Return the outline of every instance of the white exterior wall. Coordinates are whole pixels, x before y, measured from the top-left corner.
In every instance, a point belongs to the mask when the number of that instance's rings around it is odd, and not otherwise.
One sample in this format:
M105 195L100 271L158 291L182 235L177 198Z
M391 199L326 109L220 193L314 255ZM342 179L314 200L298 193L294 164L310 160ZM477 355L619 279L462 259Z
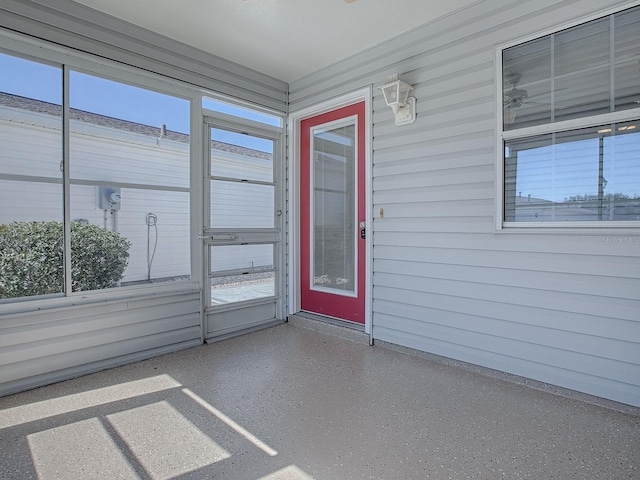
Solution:
M115 214L116 230L131 242L129 262L122 282L147 280L147 235L150 234L150 248L153 253L155 238L154 228L149 233L145 218L148 213L157 213L158 240L151 268L152 278L190 276L189 235L189 144L95 125L71 121L71 180L121 187L122 204ZM0 143L6 147L0 155L0 173L15 175L26 175L60 179L59 160L61 140L58 117L0 106ZM30 183L0 180L0 218L0 224L16 221L62 221L62 187L60 183ZM253 204L256 194L264 196L263 211L249 211L232 188L244 188L243 184L229 184L219 194L222 202L231 202L228 209L218 209L214 221L220 219L229 227L266 223L273 218L273 191L262 187L251 198ZM114 218L111 213L98 207L98 186L73 184L71 188L71 220L86 220L91 224L113 229ZM247 177L245 171L250 170L252 177L269 180L272 176L272 160L262 158L251 158L215 149L217 173L223 176ZM242 268L248 264L263 265L273 263L272 255L260 255L247 261L246 254L234 251L215 261L219 270ZM146 188L126 188L133 184Z
M373 117L373 338L382 340L634 405L640 406L640 236L639 230L587 229L496 231L496 170L500 150L496 134L496 48L599 13L610 13L610 7L629 6L634 2L590 0L483 1L293 83L290 87L291 112L368 85L381 86L389 74L396 73L415 87L411 94L417 98L417 121L413 124L397 128L379 90L374 88Z

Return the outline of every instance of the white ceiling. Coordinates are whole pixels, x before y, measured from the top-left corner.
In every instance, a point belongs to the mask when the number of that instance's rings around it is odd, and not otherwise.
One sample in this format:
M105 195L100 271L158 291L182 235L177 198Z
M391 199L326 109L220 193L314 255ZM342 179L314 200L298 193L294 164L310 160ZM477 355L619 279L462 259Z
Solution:
M479 0L75 0L85 5L282 80L291 82L352 55L449 13L474 3Z

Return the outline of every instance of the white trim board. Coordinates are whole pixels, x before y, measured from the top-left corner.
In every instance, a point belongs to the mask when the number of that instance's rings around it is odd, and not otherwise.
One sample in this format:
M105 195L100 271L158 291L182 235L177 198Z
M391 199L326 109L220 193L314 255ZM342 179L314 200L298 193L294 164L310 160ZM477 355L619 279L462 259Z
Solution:
M289 145L288 168L288 201L289 209L288 214L289 222L287 230L288 240L288 297L287 314L292 315L300 311L300 297L299 276L296 268L298 264L295 260L299 258L299 226L296 220L299 210L299 175L298 160L300 156L299 146L300 132L300 125L302 120L361 101L365 101L365 173L366 183L365 187L366 219L368 233L366 238L365 317L365 332L371 336L372 328L372 227L373 222L372 211L372 152L371 148L372 126L372 87L370 86L290 113L288 128Z

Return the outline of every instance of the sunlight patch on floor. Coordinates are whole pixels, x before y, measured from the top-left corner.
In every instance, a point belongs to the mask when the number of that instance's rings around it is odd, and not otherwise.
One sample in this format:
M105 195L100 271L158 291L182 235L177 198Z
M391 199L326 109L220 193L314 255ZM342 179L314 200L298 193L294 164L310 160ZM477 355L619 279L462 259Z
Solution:
M113 414L107 415L107 419L153 480L163 480L173 478L202 468L230 457L229 453L205 434L166 401L159 402Z
M87 420L57 427L28 435L27 438L34 466L39 480L44 480L66 478L85 479L90 478L104 478L106 474L109 478L128 479L140 479L98 418L92 418Z
M100 405L136 397L182 386L169 375L164 374L156 376L91 390L79 393L51 399L11 408L0 411L0 429L17 425Z
M295 465L291 465L265 476L257 480L315 480Z
M270 456L276 456L278 452L265 443L218 410L203 399L188 389L183 389L182 391L200 405L234 430L255 446Z

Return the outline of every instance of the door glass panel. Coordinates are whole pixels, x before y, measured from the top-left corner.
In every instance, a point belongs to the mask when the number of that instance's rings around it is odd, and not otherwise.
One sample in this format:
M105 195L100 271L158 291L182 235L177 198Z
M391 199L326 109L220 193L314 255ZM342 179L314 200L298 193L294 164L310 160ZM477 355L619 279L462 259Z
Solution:
M209 250L210 254L210 268L211 306L275 296L274 244L265 245L239 245L211 246Z
M312 243L313 252L312 259L312 285L318 289L328 289L349 292L355 292L356 226L356 152L355 123L351 121L345 125L317 129L313 131L312 154L313 158L312 177L313 196L312 201L313 222Z
M211 295L211 306L222 305L231 303L264 298L275 296L275 271L260 274L248 275L233 275L221 277L214 277L210 279Z
M210 224L212 228L274 228L274 199L275 187L271 185L255 184L240 182L213 180L210 182L211 194L211 207Z
M208 246L209 264L208 280L210 291L208 306L213 307L263 299L267 302L277 295L276 280L275 243L262 243L260 236L276 228L276 190L274 160L278 140L257 134L240 133L240 125L231 129L209 127L210 134L209 184L209 227L212 242L227 243ZM239 235L243 236L243 244L231 244ZM229 307L222 311L232 311Z
M211 228L274 228L274 206L275 190L273 161L275 140L211 127L210 186L211 210L210 223Z
M274 141L250 135L212 128L211 133L211 163L210 172L213 177L233 178L238 180L268 182L273 182L273 153Z
M212 273L216 273L234 270L243 270L243 274L267 270L271 270L274 268L273 257L273 244L267 244L265 245L238 245L216 246L211 247L210 264L210 269Z

